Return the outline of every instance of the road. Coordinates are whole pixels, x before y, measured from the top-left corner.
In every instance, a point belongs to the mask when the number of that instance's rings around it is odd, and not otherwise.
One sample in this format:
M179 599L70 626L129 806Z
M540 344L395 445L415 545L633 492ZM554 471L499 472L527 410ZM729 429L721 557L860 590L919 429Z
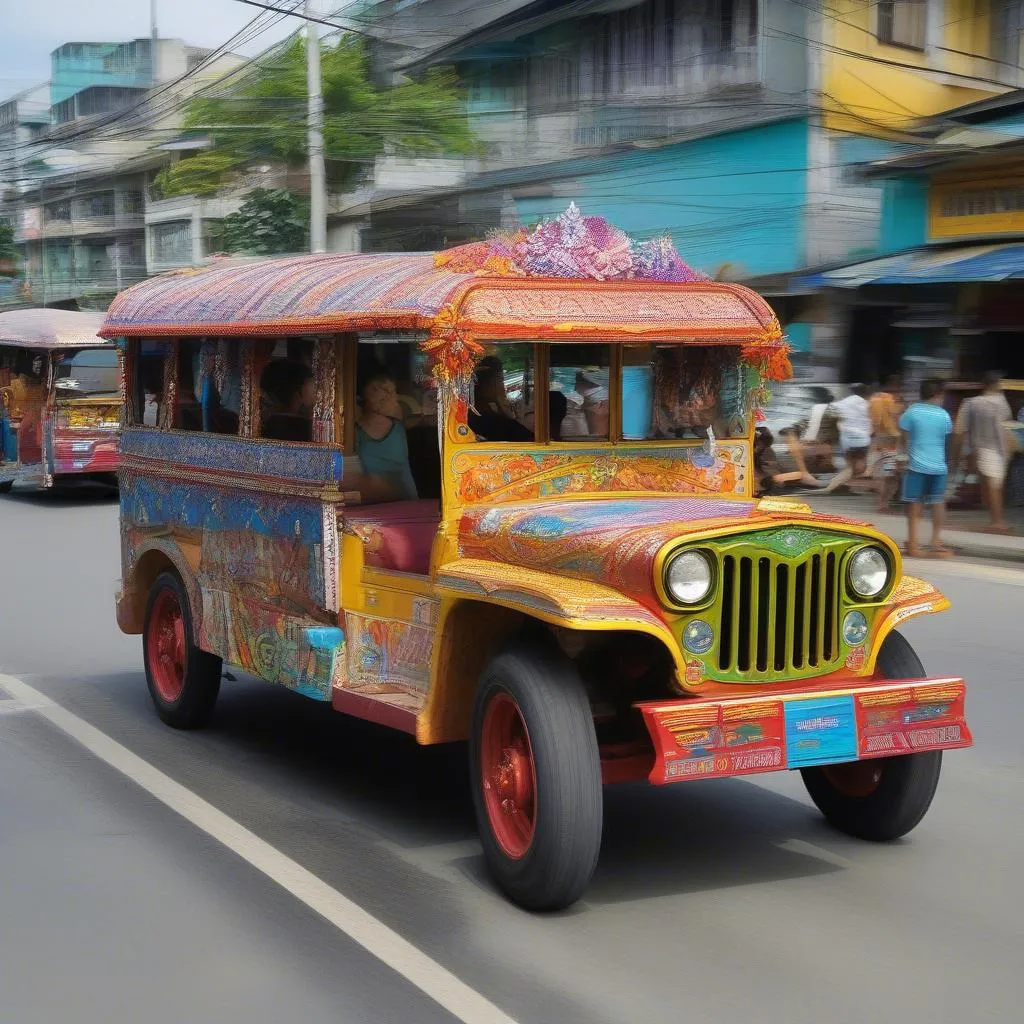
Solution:
M792 774L654 788L639 784L608 789L602 859L587 900L563 914L538 918L514 909L495 893L481 868L461 747L420 749L405 737L344 718L283 690L254 682L226 683L212 728L187 735L168 730L152 714L142 674L140 640L119 634L112 611L119 567L116 503L108 497L15 494L0 502L4 550L0 580L0 671L56 703L50 712L10 691L0 708L0 1024L113 1021L281 1023L501 1020L549 1024L741 1020L815 1024L1016 1020L1023 953L1018 873L1023 862L1024 690L1021 683L1023 571L991 565L918 563L953 598L954 610L906 626L929 671L967 676L975 748L948 754L933 811L909 838L891 845L862 844L827 830ZM423 971L389 966L254 863L257 847L289 871L304 870L423 953ZM135 753L152 776L184 786L169 806L54 724L62 709L96 731L98 748ZM446 992L454 981L479 997L447 1010L416 981L425 977ZM193 822L221 811L240 836L230 849ZM217 809L182 815L190 800Z

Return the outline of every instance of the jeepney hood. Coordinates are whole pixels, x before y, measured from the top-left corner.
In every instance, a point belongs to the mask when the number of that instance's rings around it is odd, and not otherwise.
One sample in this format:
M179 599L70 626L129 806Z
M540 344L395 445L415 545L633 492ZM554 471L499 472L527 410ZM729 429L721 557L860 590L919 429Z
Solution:
M595 500L551 500L466 509L459 522L459 554L464 558L483 559L599 583L613 588L653 608L661 607L653 585L653 564L661 548L673 541L751 532L795 523L852 533L873 532L868 524L814 513L808 505L768 499L763 501L660 497L656 498Z

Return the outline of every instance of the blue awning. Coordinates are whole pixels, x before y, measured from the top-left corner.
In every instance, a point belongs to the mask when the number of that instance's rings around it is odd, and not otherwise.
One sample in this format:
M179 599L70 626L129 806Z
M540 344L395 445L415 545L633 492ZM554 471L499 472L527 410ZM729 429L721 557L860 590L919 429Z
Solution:
M906 253L866 261L796 279L793 284L806 287L858 288L867 285L941 284L1024 279L1024 243L1005 243L995 245L975 246L938 250L921 249Z

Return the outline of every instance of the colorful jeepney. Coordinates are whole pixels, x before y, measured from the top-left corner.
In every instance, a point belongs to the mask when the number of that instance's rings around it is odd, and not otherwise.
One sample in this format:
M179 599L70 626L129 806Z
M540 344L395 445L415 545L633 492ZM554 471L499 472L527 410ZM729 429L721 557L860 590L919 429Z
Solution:
M522 236L503 253L492 243L440 254L320 255L206 269L147 281L118 296L101 333L124 340L127 404L120 476L123 579L116 610L122 630L142 635L147 682L157 711L169 725L190 729L209 719L227 663L364 719L407 731L423 744L469 741L474 797L486 861L504 892L531 909L565 906L583 894L596 863L602 832L602 783L645 779L654 784L798 768L816 805L839 830L876 841L904 835L932 802L943 749L970 745L961 678L929 677L896 626L948 606L932 585L904 574L898 547L870 526L817 514L802 504L752 500L751 436L766 377L782 377L787 361L777 319L759 295L678 270L637 270L644 249L630 242L631 274L602 263L604 280L537 272L527 258L536 236ZM143 418L155 395L153 425Z
M28 309L0 313L0 492L9 491L15 483L49 487L63 478L90 477L111 483L116 481L118 435L122 402L117 347L96 335L104 320L104 314L47 309Z

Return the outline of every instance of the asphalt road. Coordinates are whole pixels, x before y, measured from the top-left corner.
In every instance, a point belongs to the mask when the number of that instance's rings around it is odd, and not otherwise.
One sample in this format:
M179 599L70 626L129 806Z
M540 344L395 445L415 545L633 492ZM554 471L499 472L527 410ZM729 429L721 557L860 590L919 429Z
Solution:
M514 1021L559 1024L610 1022L949 1022L1019 1020L1024 941L1019 875L1024 859L1024 679L1024 571L991 565L921 563L912 569L936 580L954 601L953 611L907 625L929 672L965 675L975 748L947 755L938 795L929 816L909 838L891 845L866 845L828 831L794 775L689 783L657 790L638 784L606 790L605 848L587 900L564 914L537 918L515 909L495 893L483 871L472 817L462 748L419 749L408 738L342 717L280 689L252 682L225 683L213 726L202 733L177 734L158 723L145 692L139 639L119 634L112 609L119 571L116 503L108 497L15 494L0 501L0 673L20 679L216 808L377 919ZM38 709L0 695L0 1024L216 1022L431 1022L458 1018L295 896L61 731Z

